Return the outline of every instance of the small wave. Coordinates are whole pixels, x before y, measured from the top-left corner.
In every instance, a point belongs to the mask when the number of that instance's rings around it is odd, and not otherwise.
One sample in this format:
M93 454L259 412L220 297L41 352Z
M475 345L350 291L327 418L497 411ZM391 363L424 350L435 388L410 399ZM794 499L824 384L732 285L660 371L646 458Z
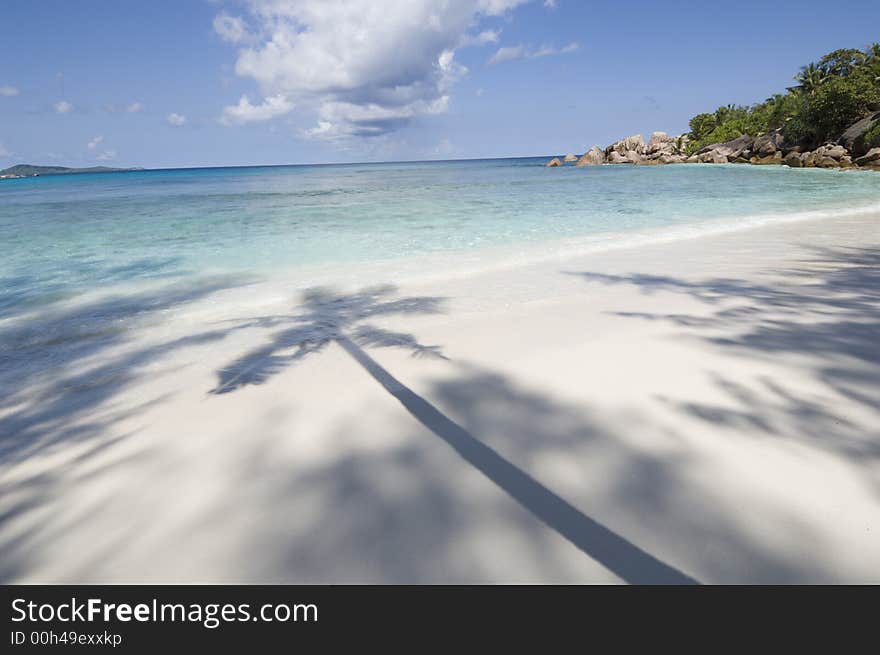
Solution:
M806 221L880 214L880 202L851 207L832 207L805 211L764 213L734 217L707 219L686 224L628 231L607 232L583 237L572 237L551 241L521 243L515 246L493 247L471 252L453 252L420 257L418 266L413 265L411 279L420 281L466 277L478 273L509 269L550 261L567 259L600 252L673 242L742 231L760 227ZM404 272L404 262L397 262L398 275ZM448 265L452 257L457 262L453 268Z
M613 232L588 237L568 239L556 243L557 248L565 249L565 256L574 256L586 253L658 243L662 243L740 231L768 225L784 224L803 221L876 214L880 214L880 202L851 207L833 207L804 211L763 213L734 217L707 219L687 224L628 232Z

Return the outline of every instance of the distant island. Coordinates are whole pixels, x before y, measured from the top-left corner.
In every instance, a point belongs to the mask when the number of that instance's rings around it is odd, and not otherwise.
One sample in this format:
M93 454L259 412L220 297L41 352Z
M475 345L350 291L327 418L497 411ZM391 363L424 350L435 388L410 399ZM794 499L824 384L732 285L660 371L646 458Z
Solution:
M125 172L144 170L141 168L116 168L103 166L99 166L83 168L77 168L57 166L42 166L26 164L18 164L0 171L0 179L14 179L38 176L90 173Z
M753 106L725 105L710 113L697 114L689 122L690 132L675 136L656 131L646 144L641 135L633 135L603 148L595 146L579 157L572 154L551 159L546 166L614 164L735 163L758 164L784 164L791 167L856 168L880 170L880 44L875 43L865 49L839 49L825 55L817 62L803 66L795 77L796 85Z

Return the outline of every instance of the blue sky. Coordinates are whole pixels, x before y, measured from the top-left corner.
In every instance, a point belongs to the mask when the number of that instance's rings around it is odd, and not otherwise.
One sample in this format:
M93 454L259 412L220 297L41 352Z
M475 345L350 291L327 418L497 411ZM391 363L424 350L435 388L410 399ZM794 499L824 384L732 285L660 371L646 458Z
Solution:
M4 2L0 11L0 167L18 163L163 167L517 156L579 152L633 133L685 132L689 116L730 102L753 103L785 88L799 67L838 47L861 47L880 38L880 2L852 0L838 10L824 1L698 2L551 0L128 0Z

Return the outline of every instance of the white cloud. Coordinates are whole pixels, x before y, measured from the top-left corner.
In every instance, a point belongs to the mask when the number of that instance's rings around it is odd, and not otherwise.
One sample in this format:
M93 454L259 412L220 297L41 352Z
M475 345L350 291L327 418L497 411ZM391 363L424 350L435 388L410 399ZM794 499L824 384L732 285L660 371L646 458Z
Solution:
M137 113L143 111L143 107L142 103L136 101L127 106L126 111L129 113Z
M165 118L168 124L176 127L184 125L188 121L184 115L172 112Z
M66 114L72 111L74 107L71 103L65 100L62 100L54 104L54 108L57 113L62 114Z
M527 0L478 0L476 3L479 13L490 16L498 16L503 14L509 10L529 1ZM443 0L439 0L436 4L443 4Z
M95 158L99 161L110 161L115 159L117 155L116 150L112 149L108 149L103 152Z
M481 29L484 18L501 16L529 0L367 0L249 0L246 18L218 14L213 28L227 41L247 46L238 50L235 71L239 76L255 80L264 99L281 97L317 119L317 127L305 132L307 136L325 138L329 136L373 136L387 133L420 116L446 110L452 86L467 70L455 61L456 49L498 41L498 31ZM267 107L268 99L264 104L226 107L223 116L275 114Z
M575 43L571 43L561 48L557 48L549 46L545 46L530 54L530 58L538 58L542 57L573 53L579 49L579 44Z
M485 30L475 34L466 34L462 39L460 45L463 47L473 45L477 46L492 43L497 43L500 38L501 30Z
M345 136L339 132L331 122L320 120L316 126L305 131L305 136L317 139L332 138L334 137Z
M549 46L544 46L536 50L532 50L521 44L515 46L501 47L490 58L487 63L489 65L496 65L504 62L522 59L535 59L549 56L553 56L573 53L579 49L579 44L575 43L571 43L561 48Z
M544 7L549 9L553 9L557 7L557 0L544 0Z
M19 95L19 89L13 86L6 85L4 86L0 86L0 96L7 97L11 97Z
M497 50L488 61L489 66L505 62L506 61L511 61L523 58L526 56L526 51L524 45L518 45L516 46L502 47Z
M14 153L7 149L5 147L1 141L0 143L0 158L4 158L11 157Z
M443 113L448 110L449 96L443 96L432 101L419 101L398 107L387 107L377 104L358 104L342 102L327 102L320 109L320 118L317 127L304 131L303 137L329 140L352 137L375 137L384 135L395 130L417 116Z
M225 107L220 121L226 125L235 125L268 120L288 113L295 107L282 93L265 99L262 104L255 105L251 104L247 96L243 95L237 105Z
M96 136L87 143L87 148L94 151L97 147L99 145L103 142L104 138L103 136Z
M213 25L215 31L222 39L231 43L240 43L250 39L251 37L243 21L240 17L235 17L231 16L225 12L222 12L214 18Z

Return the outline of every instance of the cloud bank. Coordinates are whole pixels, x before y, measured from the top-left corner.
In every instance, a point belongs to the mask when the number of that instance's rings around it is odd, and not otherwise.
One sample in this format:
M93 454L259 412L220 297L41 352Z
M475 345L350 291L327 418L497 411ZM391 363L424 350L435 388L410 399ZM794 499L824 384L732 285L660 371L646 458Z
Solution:
M256 82L264 99L253 103L245 96L224 110L220 121L231 125L272 119L290 112L294 106L316 116L318 124L304 133L306 137L323 139L382 136L418 117L447 111L451 87L467 70L455 61L456 49L498 42L498 30L484 29L483 20L503 16L527 0L249 0L244 16L233 16L223 11L214 19L214 29L223 40L239 46L235 67L236 74Z
M242 124L253 122L263 121L289 113L293 108L293 103L289 101L285 95L279 94L268 98L261 104L253 105L247 96L243 95L237 105L226 107L220 122L227 125Z
M535 59L549 56L553 56L573 53L579 49L579 44L575 43L571 43L563 47L559 48L549 46L545 46L535 50L527 48L525 45L519 45L499 48L486 63L489 65L496 65L505 62L523 59Z

